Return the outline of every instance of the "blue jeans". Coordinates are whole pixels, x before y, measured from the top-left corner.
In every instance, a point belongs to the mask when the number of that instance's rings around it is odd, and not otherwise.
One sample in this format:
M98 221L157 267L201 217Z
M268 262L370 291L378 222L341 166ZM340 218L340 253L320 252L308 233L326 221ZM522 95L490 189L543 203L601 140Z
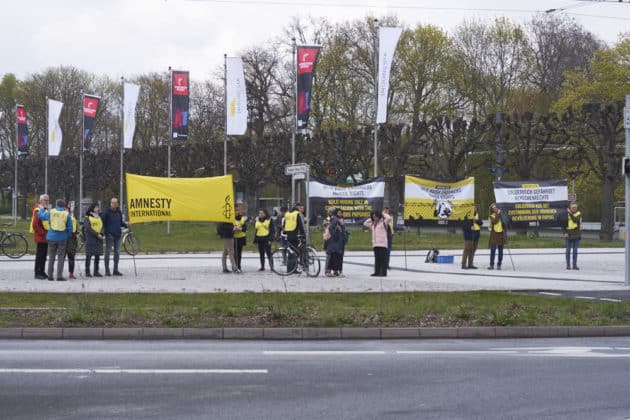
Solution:
M110 252L113 247L114 254L114 258L113 271L118 272L119 261L120 255L120 250L121 236L117 237L111 234L106 234L106 246L104 256L104 260L106 273L110 273L109 264Z
M502 245L491 245L490 248L490 266L494 266L495 256L495 254L498 247L498 261L497 265L500 266L502 265L503 254L503 250L504 246Z
M570 267L571 255L571 249L573 249L573 256L572 261L573 267L577 265L578 250L580 239L566 239L566 265Z

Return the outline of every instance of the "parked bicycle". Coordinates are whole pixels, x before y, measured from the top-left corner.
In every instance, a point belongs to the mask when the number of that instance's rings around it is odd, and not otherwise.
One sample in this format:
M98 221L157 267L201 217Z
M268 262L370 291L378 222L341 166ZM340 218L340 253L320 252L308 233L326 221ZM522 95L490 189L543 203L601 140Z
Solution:
M123 229L123 234L121 239L124 250L130 255L134 256L138 254L140 250L141 244L140 240L130 229L126 228L127 229Z
M28 250L28 242L22 233L16 232L7 232L6 229L12 225L11 223L4 223L3 226L5 230L0 230L0 247L2 251L7 257L16 259L25 255Z
M272 270L279 275L286 276L295 273L305 272L308 277L316 277L320 274L321 266L320 261L316 251L314 248L306 244L305 238L300 236L297 247L287 242L287 246L282 246L276 249L272 254ZM282 235L285 239L287 235Z

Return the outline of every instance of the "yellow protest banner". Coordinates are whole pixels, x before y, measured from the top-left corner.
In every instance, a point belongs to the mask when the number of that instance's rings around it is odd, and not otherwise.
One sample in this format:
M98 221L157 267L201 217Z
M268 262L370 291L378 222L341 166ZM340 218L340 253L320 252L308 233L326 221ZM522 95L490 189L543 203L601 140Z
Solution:
M460 222L467 218L471 219L474 203L474 178L469 178L456 182L444 182L410 176L405 176L404 219L411 223L448 224L454 222Z
M217 222L234 222L234 193L232 175L206 178L171 178L143 176L126 173L128 214L130 223L162 221L194 221Z

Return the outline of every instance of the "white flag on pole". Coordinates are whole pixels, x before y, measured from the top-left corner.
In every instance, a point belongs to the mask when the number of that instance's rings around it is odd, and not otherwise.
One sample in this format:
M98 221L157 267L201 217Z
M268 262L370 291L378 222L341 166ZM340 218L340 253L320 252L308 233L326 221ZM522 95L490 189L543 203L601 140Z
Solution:
M242 59L239 57L228 57L226 60L226 116L227 124L226 131L227 135L243 135L247 128L247 100Z
M124 138L123 143L125 149L131 149L133 145L133 141L136 125L136 107L140 89L139 85L128 83L123 83L124 94L123 117L123 136Z
M63 103L52 99L48 99L48 114L47 118L48 132L48 156L58 156L60 152L63 138L62 131L59 123L59 119L63 105Z
M377 117L376 118L376 124L385 123L387 118L387 101L391 66L393 59L397 43L402 32L402 28L392 27L379 27L379 50L378 73Z

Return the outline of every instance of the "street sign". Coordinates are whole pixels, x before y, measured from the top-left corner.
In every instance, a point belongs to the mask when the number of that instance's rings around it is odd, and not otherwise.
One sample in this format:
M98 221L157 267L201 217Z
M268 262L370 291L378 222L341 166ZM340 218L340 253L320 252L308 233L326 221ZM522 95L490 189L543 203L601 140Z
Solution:
M292 175L293 180L301 180L306 179L306 173L300 172L301 173L296 173Z
M285 175L290 175L299 174L297 173L305 174L309 173L310 169L309 165L304 163L300 163L300 164L289 165L285 166Z

